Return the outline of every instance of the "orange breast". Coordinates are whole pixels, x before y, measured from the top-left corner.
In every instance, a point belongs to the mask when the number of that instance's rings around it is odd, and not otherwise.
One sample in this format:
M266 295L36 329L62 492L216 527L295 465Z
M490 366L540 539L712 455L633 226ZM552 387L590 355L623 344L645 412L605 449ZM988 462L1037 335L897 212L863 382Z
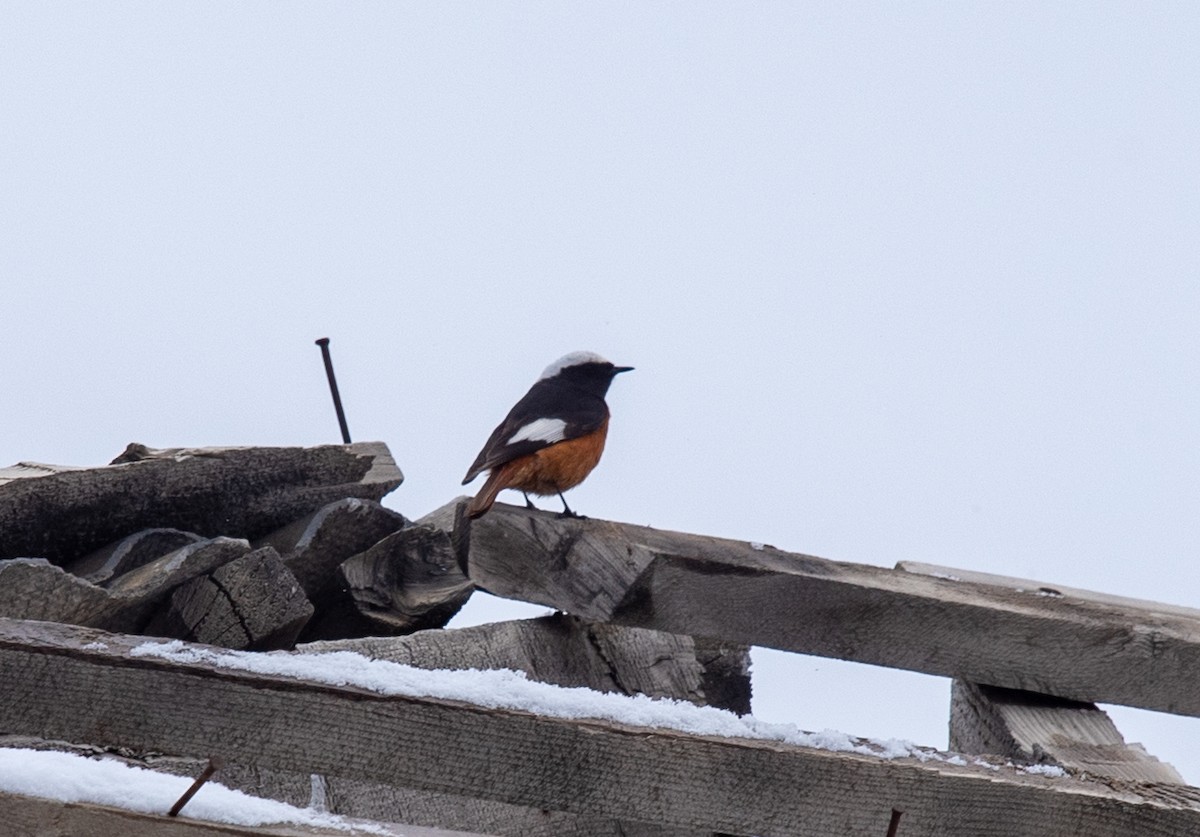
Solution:
M597 431L582 437L553 444L534 453L509 462L501 466L500 484L536 495L548 496L570 489L582 482L599 462L605 444L608 424L607 419Z

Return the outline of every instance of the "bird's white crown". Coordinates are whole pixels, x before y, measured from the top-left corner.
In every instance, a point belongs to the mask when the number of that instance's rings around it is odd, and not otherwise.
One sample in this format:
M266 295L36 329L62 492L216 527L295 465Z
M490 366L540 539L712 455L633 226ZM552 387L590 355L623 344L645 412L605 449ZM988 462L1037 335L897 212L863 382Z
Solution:
M548 366L542 373L538 380L545 380L553 377L566 368L587 363L610 363L605 358L596 353L588 351L576 351L563 356Z

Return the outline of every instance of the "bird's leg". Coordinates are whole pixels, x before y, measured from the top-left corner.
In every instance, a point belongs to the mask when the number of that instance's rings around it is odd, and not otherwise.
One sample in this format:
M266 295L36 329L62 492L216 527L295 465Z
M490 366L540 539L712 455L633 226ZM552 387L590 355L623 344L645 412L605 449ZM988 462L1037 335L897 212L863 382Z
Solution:
M527 492L522 492L525 499L525 504L527 509L532 510L537 510L537 508L532 502Z
M559 518L563 518L586 519L586 517L571 510L567 503L563 494L559 491L558 495L563 504L563 511L558 516Z

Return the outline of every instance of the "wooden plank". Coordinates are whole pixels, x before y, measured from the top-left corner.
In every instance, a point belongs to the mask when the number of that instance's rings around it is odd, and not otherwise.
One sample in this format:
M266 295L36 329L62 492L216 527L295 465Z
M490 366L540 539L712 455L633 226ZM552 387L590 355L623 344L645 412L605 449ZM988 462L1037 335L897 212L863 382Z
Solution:
M607 819L515 805L456 794L445 794L366 781L273 771L240 764L224 764L213 778L224 786L259 797L282 801L300 808L313 807L353 819L446 829L503 837L714 837L713 833ZM207 759L166 756L155 753L134 753L124 747L119 755L96 747L25 737L0 735L0 747L61 751L92 758L101 755L135 767L192 778L205 769Z
M1091 702L1115 703L1187 715L1200 715L1200 615L1048 595L1030 595L1001 587L783 552L772 547L596 520L572 520L497 504L489 514L469 524L458 519L454 535L457 553L473 581L493 594L547 605L592 619L912 670Z
M955 680L952 687L949 746L954 751L973 754L994 754L1029 763L1057 764L1093 776L1130 781L1186 785L1182 777L1172 766L1153 757L1140 745L1128 745L1107 713L1092 704Z
M167 526L209 537L221 535L250 539L261 537L344 496L378 500L404 480L386 446L381 441L305 448L203 448L155 450L134 444L110 466L86 469L24 464L0 471L0 558L40 557L62 566L142 529Z
M174 818L85 803L66 803L0 791L0 817L5 837L155 837L345 837L349 831L296 825L280 825L253 827L214 823L189 819L185 816ZM384 830L381 837L488 837L482 834L409 826L399 826L371 822L363 824ZM357 831L353 833L381 833Z
M0 728L16 734L222 758L274 768L477 796L513 804L671 826L758 835L817 835L885 832L894 807L904 811L903 833L1123 837L1131 833L1179 837L1200 832L1200 802L1184 788L1156 797L1148 790L1114 789L1102 783L1031 775L1008 768L833 752L767 741L707 737L599 721L559 719L440 700L382 696L359 688L331 686L143 656L130 658L127 651L144 640L63 625L0 620L0 678L7 698L0 702Z
M1121 780L1186 785L1176 769L1152 756L1140 744L1127 744L1109 716L1095 704L954 679L952 683L949 735L949 746L954 751L975 754L995 754L1022 762L1055 764L1089 775ZM896 568L955 581L991 584L1038 596L1067 596L1124 608L1134 607L1144 611L1155 611L1156 603L1042 584L1029 580L971 572L915 562L899 562Z

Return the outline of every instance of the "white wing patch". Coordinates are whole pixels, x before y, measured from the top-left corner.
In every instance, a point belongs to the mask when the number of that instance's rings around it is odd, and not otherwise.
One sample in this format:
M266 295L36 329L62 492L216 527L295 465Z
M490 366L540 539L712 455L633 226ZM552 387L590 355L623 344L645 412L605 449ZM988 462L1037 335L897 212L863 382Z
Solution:
M561 442L565 437L566 422L558 418L539 418L521 427L512 437L507 440L506 444L511 445L523 441L543 441L549 443Z

